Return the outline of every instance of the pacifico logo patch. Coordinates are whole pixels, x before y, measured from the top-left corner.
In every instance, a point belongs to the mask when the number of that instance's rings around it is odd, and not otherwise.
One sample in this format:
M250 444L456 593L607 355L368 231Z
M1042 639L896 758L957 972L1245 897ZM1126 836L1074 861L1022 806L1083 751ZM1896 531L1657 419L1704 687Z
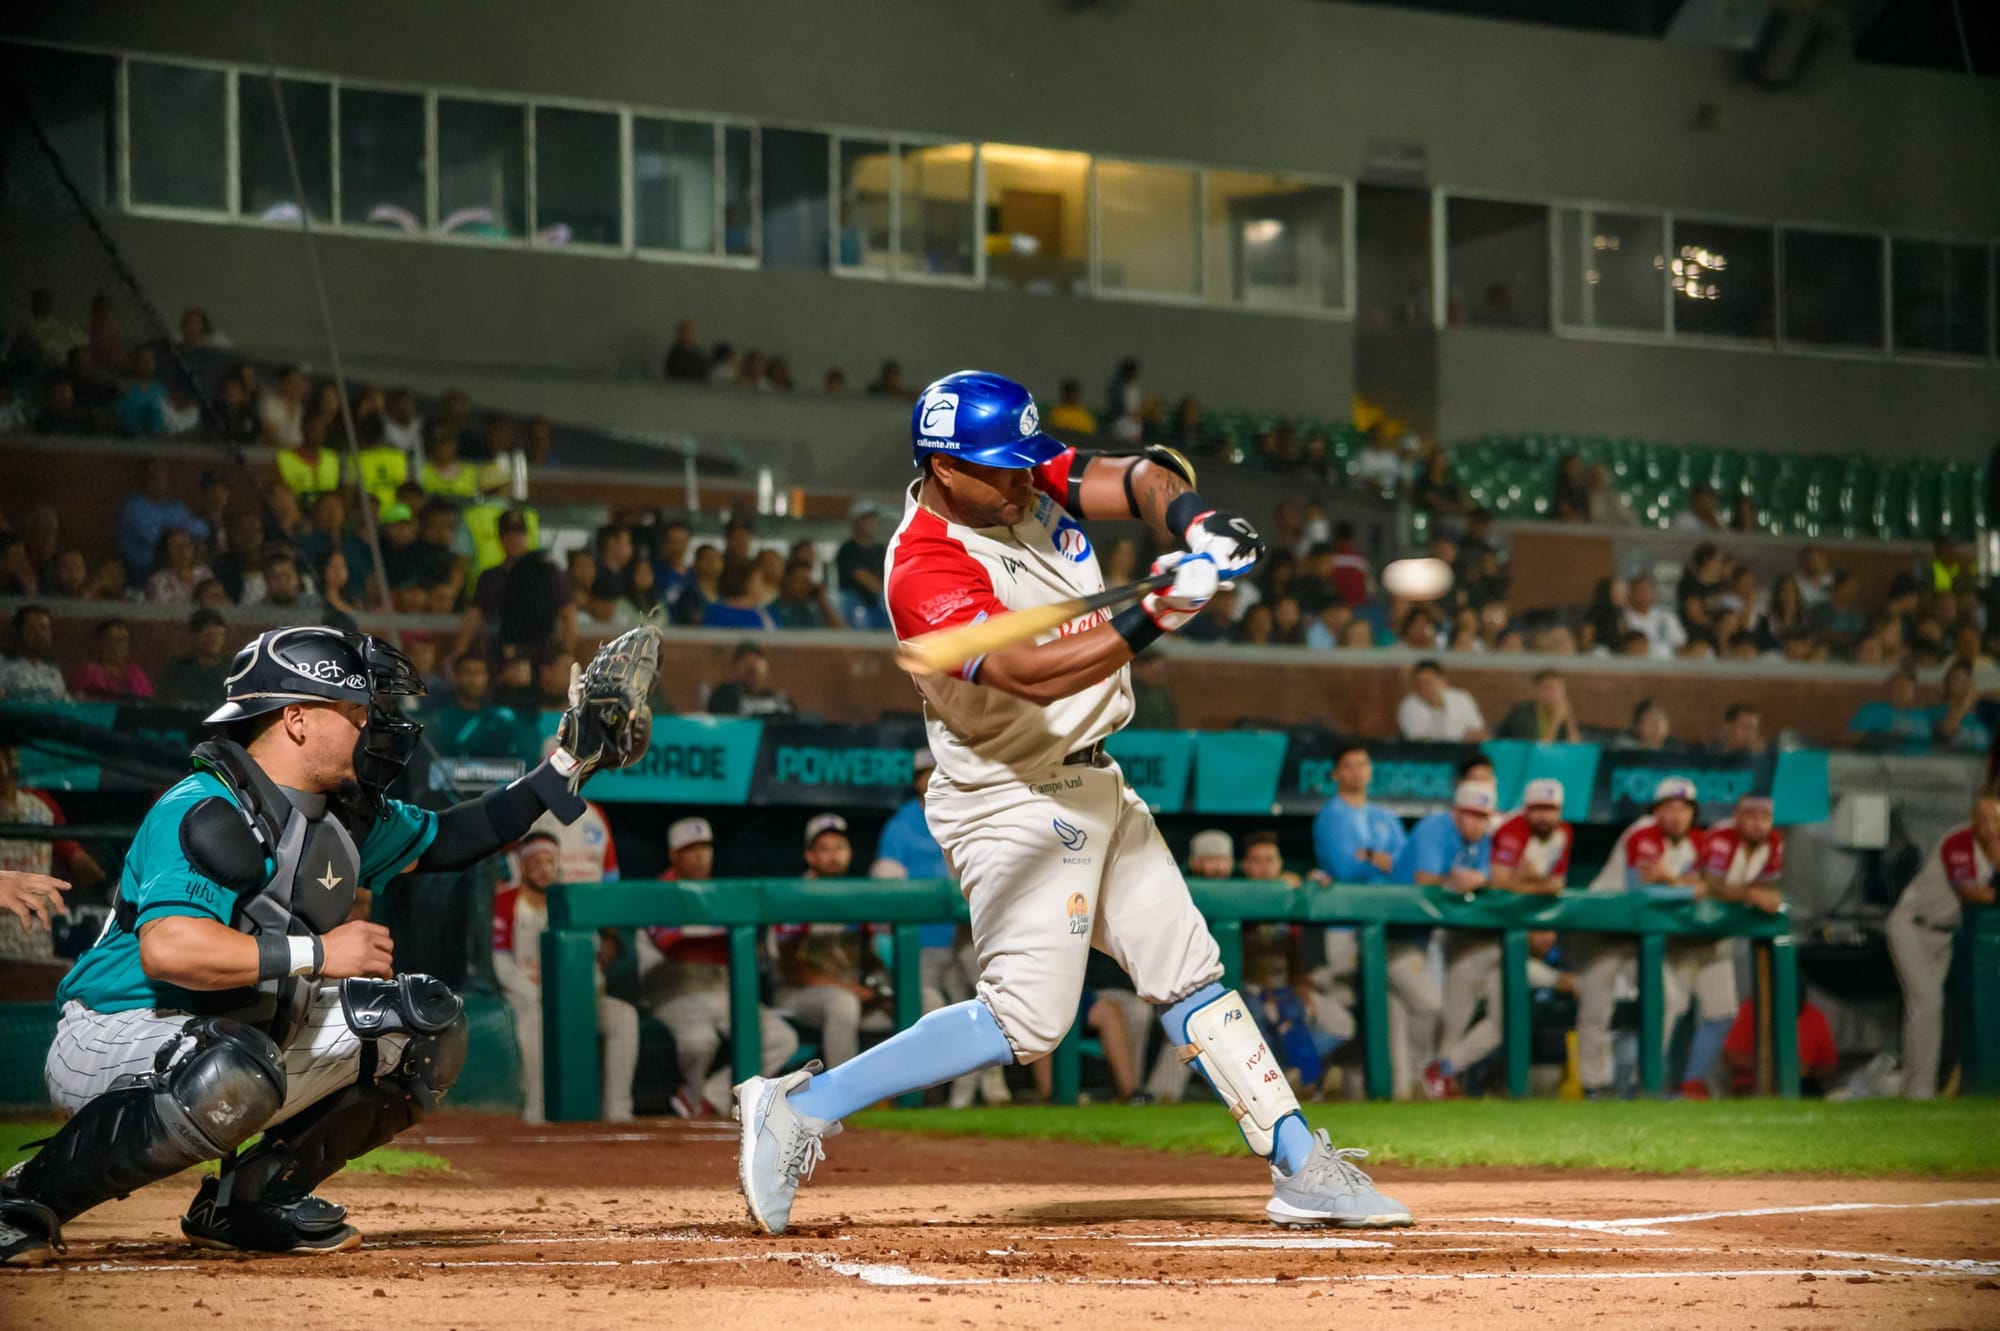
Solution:
M1086 900L1081 892L1070 894L1067 903L1068 930L1072 936L1081 936L1087 934L1089 927L1089 914Z

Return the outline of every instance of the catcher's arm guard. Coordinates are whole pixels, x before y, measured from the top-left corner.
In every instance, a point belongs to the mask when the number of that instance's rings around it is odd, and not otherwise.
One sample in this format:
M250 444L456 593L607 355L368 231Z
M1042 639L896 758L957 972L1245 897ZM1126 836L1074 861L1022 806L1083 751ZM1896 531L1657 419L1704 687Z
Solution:
M650 741L650 698L658 672L662 635L657 625L648 621L603 644L586 667L572 669L568 707L559 724L556 767L567 770L570 792L575 793L594 770L626 766L645 753Z

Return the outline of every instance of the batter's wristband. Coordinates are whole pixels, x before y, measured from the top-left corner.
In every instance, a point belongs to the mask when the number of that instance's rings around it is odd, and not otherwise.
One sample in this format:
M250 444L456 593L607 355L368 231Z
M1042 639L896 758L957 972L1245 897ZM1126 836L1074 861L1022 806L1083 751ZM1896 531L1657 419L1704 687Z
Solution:
M1132 605L1112 618L1111 626L1124 640L1135 657L1160 638L1165 630L1144 610L1143 605Z
M1199 519L1213 511L1212 507L1193 491L1189 490L1175 497L1169 504L1164 515L1168 529L1185 537L1188 530Z
M290 945L285 935L273 933L258 934L256 940L258 952L258 977L259 983L285 978L291 974L293 963Z

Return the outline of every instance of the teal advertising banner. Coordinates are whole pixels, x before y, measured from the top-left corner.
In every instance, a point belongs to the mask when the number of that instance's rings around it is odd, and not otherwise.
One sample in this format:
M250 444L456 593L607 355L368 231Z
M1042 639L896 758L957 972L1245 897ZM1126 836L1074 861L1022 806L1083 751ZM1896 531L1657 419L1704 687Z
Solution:
M1119 764L1129 786L1157 813L1179 813L1185 808L1188 785L1194 757L1195 733L1186 731L1128 731L1117 732L1106 741L1106 749Z
M1279 780L1289 740L1284 732L1231 731L1227 732L1194 732L1194 812L1222 814L1270 814L1276 811Z
M592 776L587 790L591 799L601 802L701 803L735 805L748 804L764 726L758 719L697 716L655 716L649 752L632 766ZM543 713L543 735L552 735L560 718L556 713Z
M1530 780L1555 779L1563 784L1565 803L1563 817L1574 823L1589 821L1601 751L1598 745L1506 740L1485 742L1482 749L1494 763L1499 786L1501 808L1519 808L1525 786Z

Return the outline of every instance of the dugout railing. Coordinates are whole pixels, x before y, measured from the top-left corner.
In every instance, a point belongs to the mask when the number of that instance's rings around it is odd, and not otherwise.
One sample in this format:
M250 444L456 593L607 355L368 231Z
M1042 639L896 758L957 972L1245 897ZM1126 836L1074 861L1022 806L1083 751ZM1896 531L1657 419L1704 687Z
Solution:
M1358 936L1357 1025L1369 1098L1390 1097L1387 935L1392 926L1429 926L1497 934L1502 944L1505 1083L1510 1096L1526 1096L1529 1088L1531 998L1527 970L1529 930L1630 936L1637 942L1640 1029L1638 1069L1642 1091L1658 1095L1665 1087L1666 1022L1663 970L1667 942L1674 938L1745 937L1756 952L1759 1065L1768 1051L1773 1091L1790 1098L1800 1094L1796 1026L1799 998L1797 956L1787 916L1719 902L1662 899L1636 892L1569 892L1552 898L1488 891L1470 897L1433 887L1335 885L1297 888L1267 881L1225 880L1189 884L1221 950L1227 984L1239 982L1244 924L1270 922L1353 927ZM967 910L954 881L740 879L696 883L644 882L557 885L550 892L549 926L542 939L545 1107L552 1121L584 1121L600 1114L594 971L598 929L711 926L726 930L730 958L731 1060L738 1080L760 1066L758 931L774 923L876 923L891 926L895 1025L905 1029L920 1017L919 930L925 924L964 921ZM1073 1028L1054 1057L1055 1099L1074 1104L1078 1086L1078 1034ZM2000 929L1970 931L1987 943L1983 969L2000 959ZM1982 1015L1976 1000L1967 1015Z

